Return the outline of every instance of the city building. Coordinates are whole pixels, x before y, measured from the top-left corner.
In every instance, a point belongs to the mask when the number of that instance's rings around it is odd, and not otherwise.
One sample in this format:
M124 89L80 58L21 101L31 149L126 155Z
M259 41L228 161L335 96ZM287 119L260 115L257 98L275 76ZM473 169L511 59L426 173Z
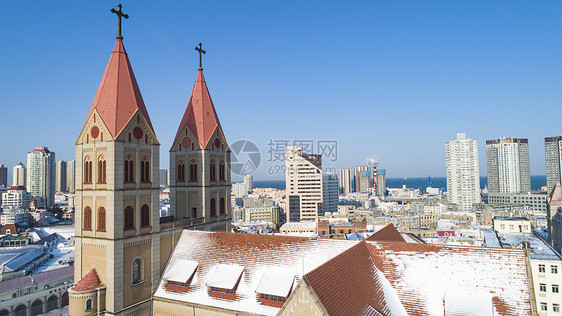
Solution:
M235 198L242 198L246 195L248 194L248 190L246 190L246 184L243 182L239 182L241 183L233 183L232 186L232 193Z
M509 218L503 217L495 217L493 220L493 228L496 232L501 233L525 233L529 234L532 232L531 228L531 223L529 219L525 218L517 218L513 217Z
M27 189L36 200L38 204L37 207L46 207L48 208L54 205L55 186L56 182L55 175L56 168L55 153L50 151L47 147L36 147L34 150L27 154Z
M370 175L370 170L369 166L355 166L354 169L354 176L355 192L364 192L362 193L368 192L371 186ZM363 187L362 185L363 182Z
M448 203L457 205L459 210L466 211L472 211L473 205L481 202L480 189L480 182L478 156L478 148L476 140L467 139L465 133L457 133L456 140L446 142L446 167L447 189L447 195Z
M554 186L558 183L562 183L562 136L556 136L554 137L545 137L545 158L546 166L547 188L548 192L551 192Z
M548 196L546 218L547 222L548 238L552 243L556 249L560 250L562 243L562 226L560 226L561 219L562 203L562 185L558 182L553 188Z
M320 154L303 154L303 146L295 145L293 146L286 146L285 158L286 172L286 195L288 208L287 213L287 218L289 222L304 221L312 221L323 214L323 189L322 158Z
M67 170L66 174L67 178L67 192L72 193L76 192L75 191L75 164L75 160L73 160L67 162Z
M0 164L0 186L8 187L7 176L7 168L2 164Z
M244 176L244 181L243 181L245 186L246 194L251 191L253 190L253 176L249 174L248 174Z
M12 185L15 186L21 186L26 187L26 167L20 162L19 164L13 167L13 181Z
M357 221L339 220L329 219L323 218L319 218L316 220L318 236L342 239L346 239L346 234L359 233L363 233L367 231L366 225L367 223L365 219Z
M24 209L28 209L33 198L31 194L26 191L25 187L21 186L12 186L8 188L6 193L1 194L2 200L1 207L16 207Z
M169 186L169 181L168 170L166 169L160 169L160 186Z
M529 210L533 211L533 213L545 215L547 212L547 199L548 195L544 192L537 192L515 193L508 193L488 192L488 204L495 206L504 206L523 207Z
M244 211L244 221L249 222L263 221L267 222L271 222L277 225L281 225L281 211L280 207L276 206L271 206L269 207L245 208Z
M27 221L27 214L24 210L16 208L7 208L3 210L3 211L0 215L0 224L2 225L15 224L21 224Z
M376 169L377 174L375 180L376 190L375 194L380 197L384 197L386 194L386 169Z
M55 191L58 192L67 192L67 162L65 161L57 161L56 164L56 172Z
M486 140L486 150L487 170L488 192L511 193L531 192L530 172L529 155L528 140L524 139L500 137L500 139L490 140Z
M339 193L345 195L347 195L352 192L351 175L351 169L349 168L341 168L343 169L339 169Z
M335 174L323 174L323 181L322 185L323 191L323 205L322 214L327 212L334 213L338 211L339 196L338 192L339 190L338 186L339 186L338 180Z

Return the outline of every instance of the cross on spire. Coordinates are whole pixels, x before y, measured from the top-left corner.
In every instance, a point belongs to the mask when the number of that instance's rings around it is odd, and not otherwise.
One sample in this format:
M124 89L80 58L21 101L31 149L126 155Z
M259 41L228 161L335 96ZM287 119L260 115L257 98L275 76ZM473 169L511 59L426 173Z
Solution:
M130 18L129 17L128 15L123 13L122 10L122 5L120 4L118 4L118 10L116 10L113 8L112 7L111 12L116 14L118 17L118 34L116 38L119 39L123 39L123 37L121 33L121 18L123 17L126 19Z
M195 50L199 52L199 68L197 69L201 70L203 69L202 66L202 54L206 54L206 51L202 49L202 43L199 43L198 46L200 47L197 47L196 45Z

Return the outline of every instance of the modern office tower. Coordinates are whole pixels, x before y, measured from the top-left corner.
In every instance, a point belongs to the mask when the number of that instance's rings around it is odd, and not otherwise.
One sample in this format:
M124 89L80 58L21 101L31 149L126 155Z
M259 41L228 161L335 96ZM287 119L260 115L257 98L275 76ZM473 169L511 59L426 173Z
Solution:
M355 166L354 169L354 174L355 192L367 192L370 188L370 180L369 166ZM361 183L362 179L364 184L365 185L361 186ZM369 179L364 179L366 175Z
M321 155L317 154L304 154L302 146L286 146L285 162L286 166L286 196L288 208L287 217L289 222L308 221L315 220L319 215L323 214L322 208L323 198L322 159Z
M62 160L56 162L56 181L55 188L56 192L67 192L67 162Z
M31 193L34 198L40 201L37 206L50 208L54 205L55 185L55 173L56 169L55 154L54 152L49 151L47 147L36 147L33 151L27 154L27 191Z
M13 167L13 181L12 185L15 186L21 186L26 187L26 167L20 162L19 164Z
M500 139L490 140L486 140L486 151L488 184L488 192L511 193L531 192L529 155L528 140L524 139L500 137Z
M7 168L2 164L0 164L0 186L8 187L7 186Z
M547 192L551 192L554 187L557 183L562 183L562 136L556 136L554 137L545 137L545 156L546 166L547 188Z
M253 176L249 174L248 174L244 176L244 182L246 193L246 194L252 190L253 188Z
M67 192L72 193L76 192L75 191L75 160L73 160L67 162L67 170L66 174L67 182Z
M160 169L160 186L169 186L169 182L168 171L167 169Z
M457 205L459 210L468 211L473 210L473 205L481 202L479 168L477 140L466 139L466 133L457 133L456 140L446 142L446 167L447 193L448 203Z
M386 194L386 170L384 169L377 169L376 184L376 195L379 196L385 196Z
M322 216L326 212L334 213L338 211L339 195L338 193L339 189L339 183L336 174L323 174L323 185L322 183L323 191L323 205Z
M350 193L352 188L351 183L351 169L347 168L341 168L343 169L339 169L339 193L346 195Z

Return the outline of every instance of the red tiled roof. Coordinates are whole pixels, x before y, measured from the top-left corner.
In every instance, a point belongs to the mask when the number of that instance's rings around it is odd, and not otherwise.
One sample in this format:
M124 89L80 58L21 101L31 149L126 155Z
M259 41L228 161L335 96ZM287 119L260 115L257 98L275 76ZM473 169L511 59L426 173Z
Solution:
M368 238L365 240L372 241L381 241L402 242L406 242L400 233L393 224L389 224L376 232Z
M79 292L87 292L99 289L105 287L101 281L99 277L95 268L95 267L78 282L71 288L72 291Z
M556 202L562 202L562 187L560 183L557 183L553 188L550 194L549 193L548 201L549 203Z
M123 44L122 39L118 39L114 48L95 96L88 116L95 107L112 136L116 138L131 119L136 111L140 111L148 123L151 129L154 131L139 88L137 83L125 49Z
M16 186L14 185L10 187L9 186L8 190L16 190L21 191L21 190L25 191L27 189L23 186Z
M50 153L50 152L47 147L39 147L35 148L32 152L40 152L44 154L46 154Z
M19 231L19 226L16 224L6 224L2 229L0 233L0 235L5 235L7 234L7 230L9 229L11 230L10 234L13 235L18 235Z
M218 117L211 98L204 78L202 69L199 69L195 83L176 135L175 140L180 136L180 134L186 125L197 138L200 144L205 147L211 138L212 134L220 124Z

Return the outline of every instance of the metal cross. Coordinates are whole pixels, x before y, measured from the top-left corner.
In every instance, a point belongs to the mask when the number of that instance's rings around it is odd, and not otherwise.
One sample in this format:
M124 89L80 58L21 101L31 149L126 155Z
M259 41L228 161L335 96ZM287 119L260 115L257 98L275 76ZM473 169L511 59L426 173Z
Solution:
M123 13L122 10L122 5L120 4L118 4L118 10L116 10L113 8L112 7L111 12L117 14L118 18L118 34L116 38L119 39L123 39L123 37L121 34L121 18L123 17L126 19L130 18L129 17L128 15Z
M199 68L197 69L201 70L203 69L202 66L202 54L206 54L206 51L202 49L202 43L199 43L198 46L200 47L197 47L196 45L195 50L199 52Z

